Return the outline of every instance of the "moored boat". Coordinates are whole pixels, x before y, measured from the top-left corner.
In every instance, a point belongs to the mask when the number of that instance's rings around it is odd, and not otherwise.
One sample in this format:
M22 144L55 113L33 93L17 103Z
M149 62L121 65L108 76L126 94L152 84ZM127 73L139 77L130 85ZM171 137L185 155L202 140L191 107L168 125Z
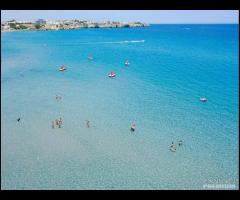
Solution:
M200 101L205 102L207 101L207 98L206 97L202 97L201 96Z
M65 71L66 69L64 65L62 65L61 67L60 65L59 71Z
M88 60L93 60L93 57L92 56L88 56Z
M110 72L108 75L109 78L112 78L116 76L116 73L114 72Z

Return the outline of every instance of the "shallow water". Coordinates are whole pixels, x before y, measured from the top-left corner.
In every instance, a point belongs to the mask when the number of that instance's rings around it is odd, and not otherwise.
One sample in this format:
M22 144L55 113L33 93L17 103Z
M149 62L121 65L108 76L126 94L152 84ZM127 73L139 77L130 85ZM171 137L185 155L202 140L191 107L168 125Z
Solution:
M1 85L2 93L1 100L1 139L2 153L1 178L2 189L204 189L203 185L217 182L235 184L235 189L238 189L238 92L238 25L153 25L147 28L89 29L57 31L16 32L2 33L1 40L2 44ZM64 123L62 128L51 129L51 121L59 117L63 117ZM183 139L183 143L174 154L168 148L172 141L176 142ZM115 79L109 79L108 74L112 70L118 74ZM136 123L136 131L132 134L129 129L132 122ZM59 72L58 68L62 63L68 68L65 72ZM203 103L198 100L205 95L209 102ZM126 58L132 63L127 67L123 65ZM90 120L90 129L86 128L85 120ZM62 95L62 100L55 100L55 95ZM89 54L93 56L94 60L88 61ZM20 122L15 121L20 116Z

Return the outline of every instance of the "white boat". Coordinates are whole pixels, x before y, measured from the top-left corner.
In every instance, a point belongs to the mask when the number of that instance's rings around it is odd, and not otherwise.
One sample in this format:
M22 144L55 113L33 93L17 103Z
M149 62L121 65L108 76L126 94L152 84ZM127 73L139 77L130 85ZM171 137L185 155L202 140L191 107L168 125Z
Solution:
M93 60L93 58L94 57L90 56L89 55L88 60Z
M65 71L67 69L63 66L62 65L59 69L59 71Z
M207 101L207 98L206 97L202 97L201 96L200 101L205 102Z
M111 78L115 77L116 75L116 73L114 72L110 72L112 73L109 73L108 77Z

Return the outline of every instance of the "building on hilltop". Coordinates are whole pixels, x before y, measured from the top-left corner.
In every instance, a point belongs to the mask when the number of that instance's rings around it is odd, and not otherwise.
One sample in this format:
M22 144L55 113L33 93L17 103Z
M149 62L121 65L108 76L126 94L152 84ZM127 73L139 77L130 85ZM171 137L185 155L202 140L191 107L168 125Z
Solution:
M42 19L39 19L35 22L38 24L46 24L46 21Z

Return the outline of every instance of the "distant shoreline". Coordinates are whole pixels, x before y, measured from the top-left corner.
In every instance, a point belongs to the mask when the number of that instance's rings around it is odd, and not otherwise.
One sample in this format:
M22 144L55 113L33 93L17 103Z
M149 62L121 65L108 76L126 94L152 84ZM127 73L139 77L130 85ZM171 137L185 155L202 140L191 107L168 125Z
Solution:
M61 31L72 30L72 31L76 30L91 29L119 29L126 28L124 29L129 28L142 28L147 27L145 26L143 27L107 27L91 28L93 27L89 28L85 28L71 29L22 29L6 30L1 30L1 33L6 32L29 32L33 31L31 32L36 31Z
M109 22L111 21L104 22L98 22L79 20L69 20L51 21L47 21L40 19L38 21L34 22L24 22L13 20L1 24L1 32L17 31L22 30L26 31L37 30L75 30L89 28L127 28L146 27L150 25L145 23L139 22Z

